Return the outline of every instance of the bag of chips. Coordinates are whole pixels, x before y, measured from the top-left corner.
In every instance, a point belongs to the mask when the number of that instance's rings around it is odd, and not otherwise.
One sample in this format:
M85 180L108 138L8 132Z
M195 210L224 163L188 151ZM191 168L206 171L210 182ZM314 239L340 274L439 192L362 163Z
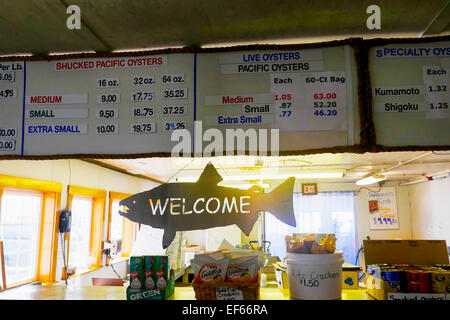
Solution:
M220 258L220 254L215 253L213 254L200 254L195 256L191 261L191 266L194 272L194 278L196 282L203 283L208 283L221 282L225 281L227 268L229 263L229 258ZM220 259L215 259L214 257L218 257Z
M226 274L226 282L249 283L256 283L258 280L259 267L258 260L258 256L245 256L237 258L232 258L228 266Z

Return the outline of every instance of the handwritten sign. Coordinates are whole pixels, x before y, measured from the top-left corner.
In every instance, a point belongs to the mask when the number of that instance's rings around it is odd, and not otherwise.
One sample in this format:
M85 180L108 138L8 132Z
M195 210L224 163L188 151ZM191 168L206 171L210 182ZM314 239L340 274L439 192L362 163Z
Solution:
M218 300L244 300L243 296L243 292L240 290L236 290L232 288L226 287L218 287L215 289L217 301Z
M399 222L397 210L396 197L395 187L385 187L387 188L382 188L380 192L368 192L368 203L367 207L369 218L369 230L392 229L398 229L399 227L398 221Z

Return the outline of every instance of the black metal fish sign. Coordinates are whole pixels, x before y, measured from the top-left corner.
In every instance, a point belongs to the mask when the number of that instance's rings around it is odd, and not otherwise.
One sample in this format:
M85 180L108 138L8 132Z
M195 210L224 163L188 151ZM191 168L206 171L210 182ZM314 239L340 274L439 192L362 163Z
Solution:
M140 223L164 229L162 248L167 248L174 239L176 231L196 230L235 224L248 236L257 220L259 211L268 211L281 221L291 226L297 226L293 209L293 189L295 181L295 177L290 177L271 192L267 194L256 192L253 187L248 190L244 190L230 187L218 186L222 178L213 165L209 163L196 183L169 183L161 185L151 190L136 194L119 202L121 207L120 214L134 222Z

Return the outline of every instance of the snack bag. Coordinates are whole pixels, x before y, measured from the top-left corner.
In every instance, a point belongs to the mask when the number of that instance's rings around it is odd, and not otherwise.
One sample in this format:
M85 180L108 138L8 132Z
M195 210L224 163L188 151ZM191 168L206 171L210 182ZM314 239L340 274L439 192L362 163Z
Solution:
M225 258L217 260L212 257L208 255L196 255L191 261L191 266L194 272L194 280L201 283L216 282L224 282L225 280L227 268L229 263L229 259Z
M208 256L216 260L221 260L221 259L229 257L230 254L225 252L221 250L217 250L219 251L208 252L196 254L196 256Z
M258 256L245 256L243 257L235 258L230 260L227 270L226 275L226 280L224 280L228 282L247 283L256 283L258 279L259 266L258 263Z
M318 243L316 241L316 235L314 234L306 234L308 235L304 235L302 240L307 252L308 253L312 253L311 250L314 243Z
M336 249L336 240L337 240L334 234L328 234L326 239L325 240L323 244L326 249L328 253L334 253Z
M323 245L321 245L316 242L314 242L311 248L311 253L314 254L326 254L328 253L326 247Z
M300 238L296 237L289 236L285 236L286 247L286 251L289 253L303 253L303 254L307 253L307 250Z

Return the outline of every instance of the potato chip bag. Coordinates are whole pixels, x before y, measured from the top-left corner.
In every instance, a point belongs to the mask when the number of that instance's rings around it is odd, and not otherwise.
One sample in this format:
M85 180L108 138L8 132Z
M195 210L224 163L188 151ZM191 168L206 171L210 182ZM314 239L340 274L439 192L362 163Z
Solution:
M194 272L194 277L195 281L202 283L208 283L221 282L225 281L226 273L227 268L229 263L229 259L225 258L216 260L212 256L206 255L196 255L191 261L191 266Z
M227 269L226 276L226 282L249 283L256 283L258 280L259 265L258 264L258 256L244 256L237 258L231 259Z
M323 245L321 245L316 242L314 242L311 248L311 253L314 254L326 254L328 253L326 247Z

